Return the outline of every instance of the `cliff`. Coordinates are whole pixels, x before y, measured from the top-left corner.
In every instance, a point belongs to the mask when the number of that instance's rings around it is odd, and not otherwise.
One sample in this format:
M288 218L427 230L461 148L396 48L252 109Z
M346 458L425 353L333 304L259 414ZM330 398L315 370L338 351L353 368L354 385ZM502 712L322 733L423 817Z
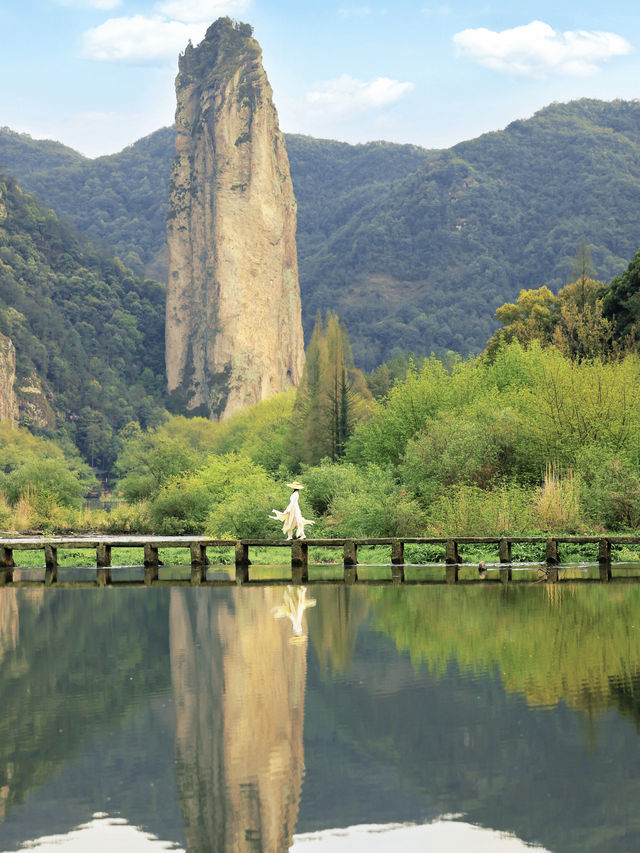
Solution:
M15 348L11 339L0 333L0 421L9 420L17 423L18 417L18 408L14 386L16 365Z
M167 228L169 267L166 321L166 360L168 389L174 408L221 419L238 409L298 384L304 359L296 247L296 208L284 139L280 132L271 89L261 62L261 52L249 26L221 18L210 27L203 42L195 48L190 45L180 59L176 87L177 96L175 157L170 182Z

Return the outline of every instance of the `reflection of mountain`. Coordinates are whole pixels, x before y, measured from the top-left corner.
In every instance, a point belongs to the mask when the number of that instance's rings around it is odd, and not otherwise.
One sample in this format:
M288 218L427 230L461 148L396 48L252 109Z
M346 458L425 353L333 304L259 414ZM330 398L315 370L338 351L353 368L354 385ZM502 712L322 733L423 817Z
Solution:
M290 644L291 626L286 620L275 620L272 610L282 601L282 588L232 589L226 597L208 595L201 590L172 589L170 615L171 664L176 712L176 764L178 789L189 853L212 851L284 851L289 848L297 819L304 766L303 743L304 699L306 672L306 644Z
M633 694L639 679L623 677L637 665L638 644L633 642L635 626L640 624L640 591L636 586L562 588L562 600L549 601L543 587L504 588L408 587L404 589L360 587L352 591L370 604L371 620L358 634L352 665L328 683L312 657L309 662L305 731L306 776L298 828L299 833L355 823L427 819L446 813L464 813L468 821L508 832L556 851L622 853L638 848L640 824L636 803L640 792L637 759L640 742L634 727L618 714L601 712L613 706L637 722L639 704ZM600 710L592 719L596 737L585 741L585 714L576 714L569 704L582 711ZM337 792L330 782L337 777L343 782Z
M11 587L0 590L0 664L6 653L15 649L18 643L20 631L20 620L17 589ZM42 606L44 589L35 589L33 590L22 590L20 599L23 607L29 607L36 615Z
M0 718L0 804L8 817L29 792L47 783L55 773L99 740L115 719L125 715L167 683L166 598L141 594L113 595L111 590L32 590L7 588L0 590L0 647L3 655L0 668L0 694L3 703ZM126 756L130 765L140 758L146 744L141 740L136 754ZM55 815L56 823L64 825L66 817L63 805ZM52 827L44 824L43 835Z
M319 605L308 614L311 639L322 671L325 676L330 672L340 674L350 669L354 654L358 632L367 617L369 609L369 600L367 596L362 595L360 589L355 589L341 585L332 585L317 588L313 593Z

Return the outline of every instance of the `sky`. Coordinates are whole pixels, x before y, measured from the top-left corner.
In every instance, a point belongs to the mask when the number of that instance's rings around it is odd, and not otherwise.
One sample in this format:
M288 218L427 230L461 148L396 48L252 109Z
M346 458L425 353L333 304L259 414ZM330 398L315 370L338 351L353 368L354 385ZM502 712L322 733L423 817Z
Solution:
M177 58L190 39L196 45L210 24L222 14L251 24L263 51L263 62L271 84L282 130L354 143L382 140L442 149L526 117L554 101L564 102L584 97L631 100L640 97L640 19L633 0L485 0L322 0L4 0L0 0L0 125L42 139L56 139L90 157L114 153L174 120Z

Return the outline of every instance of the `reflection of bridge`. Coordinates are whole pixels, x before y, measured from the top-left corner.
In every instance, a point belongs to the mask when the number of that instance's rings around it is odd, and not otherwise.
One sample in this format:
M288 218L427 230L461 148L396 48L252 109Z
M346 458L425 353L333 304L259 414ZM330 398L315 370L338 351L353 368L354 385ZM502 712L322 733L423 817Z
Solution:
M28 583L32 586L33 580L14 579L14 551L44 552L44 585L59 584L58 571L75 567L61 565L58 554L79 549L94 550L96 557L96 578L89 585L105 586L114 583L164 584L221 585L234 583L232 579L207 579L207 548L233 549L235 566L235 583L249 582L249 548L289 548L291 553L291 580L295 583L309 583L309 548L341 549L345 584L358 581L358 547L363 546L390 546L390 577L386 580L396 583L405 583L405 545L444 546L444 582L457 584L462 563L459 546L472 545L495 546L497 562L489 566L499 571L490 578L505 583L513 580L512 544L540 545L541 568L537 578L553 582L559 581L560 545L596 545L600 582L612 580L612 545L640 545L640 536L485 537L431 537L285 540L265 539L217 539L195 536L148 536L26 537L0 538L0 585ZM119 581L112 573L112 552L113 548L142 549L144 573L139 579ZM171 552L177 549L188 549L190 572L187 577L160 579L160 549ZM478 577L487 580L487 565L480 563ZM89 584L75 580L63 582L76 586Z

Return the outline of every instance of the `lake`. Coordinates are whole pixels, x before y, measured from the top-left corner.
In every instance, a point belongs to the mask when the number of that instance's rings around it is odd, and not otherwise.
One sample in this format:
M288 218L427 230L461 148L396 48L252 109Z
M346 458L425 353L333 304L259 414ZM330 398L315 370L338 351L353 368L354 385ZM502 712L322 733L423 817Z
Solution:
M630 851L640 848L640 583L378 587L310 584L303 602L284 586L126 589L0 589L0 851L71 851L293 851L297 853L348 851Z

